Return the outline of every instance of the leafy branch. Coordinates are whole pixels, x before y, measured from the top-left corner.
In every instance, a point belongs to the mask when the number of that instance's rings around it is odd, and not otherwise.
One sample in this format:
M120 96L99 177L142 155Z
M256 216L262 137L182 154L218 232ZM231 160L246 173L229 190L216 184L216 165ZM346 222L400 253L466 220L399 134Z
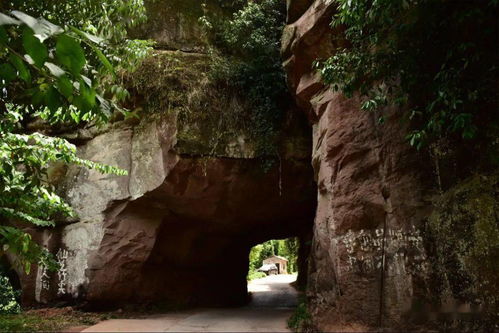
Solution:
M480 128L489 127L493 123L497 124L497 64L497 52L490 47L497 43L497 1L491 0L462 2L437 0L406 0L402 1L380 0L335 0L338 9L331 23L333 27L344 27L344 35L337 38L339 47L331 58L314 64L326 84L350 97L357 92L363 97L361 109L369 111L382 111L393 105L399 106L412 125L412 130L407 137L409 143L419 149L443 138L451 138L456 141L476 138Z
M9 14L0 13L0 88L4 92L0 98L0 214L3 218L0 223L0 255L7 251L14 254L17 261L28 273L31 262L55 268L54 260L48 252L33 241L30 235L20 228L21 222L40 227L54 226L57 216L75 216L72 208L58 195L48 179L48 169L55 163L75 164L102 172L126 176L126 171L116 167L101 164L78 157L76 147L62 138L52 137L39 133L27 133L23 123L34 117L39 117L51 124L61 123L106 122L114 111L127 112L111 99L106 98L108 86L116 76L114 68L101 49L105 44L103 39L72 27L60 27L42 18L36 19L20 11L13 11ZM99 59L100 63L88 62L89 51ZM87 45L88 50L81 45Z

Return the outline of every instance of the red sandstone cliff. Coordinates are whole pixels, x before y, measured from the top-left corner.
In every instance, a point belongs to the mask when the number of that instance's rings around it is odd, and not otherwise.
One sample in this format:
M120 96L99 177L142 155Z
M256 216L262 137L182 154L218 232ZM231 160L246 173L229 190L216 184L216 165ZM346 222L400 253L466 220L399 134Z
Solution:
M314 236L309 273L308 299L315 324L320 330L333 331L347 323L356 328L370 327L379 325L395 327L405 325L420 296L424 294L424 281L428 267L425 258L422 238L418 230L426 213L422 195L423 188L417 153L404 140L406 129L397 117L397 110L390 110L388 120L382 125L377 123L375 114L360 111L359 98L348 99L324 86L312 68L313 61L331 56L335 47L332 36L342 33L329 27L334 8L332 1L322 0L311 1L291 0L288 4L288 22L283 35L282 53L290 87L298 105L307 113L313 127L313 164L318 185L318 206L315 219Z

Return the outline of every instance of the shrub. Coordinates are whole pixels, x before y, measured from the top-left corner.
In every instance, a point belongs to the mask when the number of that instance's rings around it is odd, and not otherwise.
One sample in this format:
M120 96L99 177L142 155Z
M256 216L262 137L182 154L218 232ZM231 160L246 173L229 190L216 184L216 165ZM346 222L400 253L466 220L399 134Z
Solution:
M445 193L435 204L435 209L428 221L428 236L432 240L430 250L433 275L432 291L438 301L447 297L451 296L463 304L467 303L480 307L484 316L480 321L480 325L484 326L488 325L492 332L493 322L497 323L499 310L499 267L497 263L499 252L499 233L497 213L499 208L498 194L499 174L486 175L478 175L474 176L456 186ZM461 320L460 325L469 324Z
M311 326L311 316L308 310L306 302L304 298L305 297L301 297L299 303L291 317L289 318L287 323L289 328L293 330L298 332L305 331Z
M16 299L17 294L14 290L7 277L0 275L0 314L16 314L20 312L20 306Z
M267 276L265 273L257 271L251 271L248 273L247 280L250 281L257 279L263 278Z

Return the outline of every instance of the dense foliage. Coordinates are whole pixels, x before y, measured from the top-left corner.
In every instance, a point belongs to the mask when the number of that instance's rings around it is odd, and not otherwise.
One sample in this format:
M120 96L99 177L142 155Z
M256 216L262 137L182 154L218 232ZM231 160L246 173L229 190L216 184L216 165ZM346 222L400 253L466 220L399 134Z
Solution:
M344 35L335 42L339 46L335 55L324 62L318 63L317 67L326 83L350 96L357 92L364 96L362 109L378 112L391 105L399 105L411 122L414 130L407 136L410 144L419 148L443 138L451 138L458 141L479 136L490 142L497 138L497 79L498 75L497 52L497 0L462 1L418 0L393 1L389 0L336 0L338 10L332 21L332 27L344 27Z
M0 274L0 314L15 314L20 312L20 307L16 299L16 294L9 281L8 278Z
M32 0L11 0L2 2L0 8L5 12L16 10L22 11L34 17L42 17L54 24L64 27L77 27L84 32L99 37L101 49L118 73L122 70L128 71L137 64L146 54L150 43L146 41L129 39L127 31L141 23L145 22L147 18L143 0L82 0L74 1L48 0L44 1ZM87 60L95 64L99 64L102 58L87 52Z
M53 226L55 217L73 214L72 210L57 194L48 181L48 169L55 162L76 164L103 172L124 175L125 171L78 158L75 146L63 139L31 131L27 125L35 119L43 120L46 124L70 126L87 123L98 124L108 121L115 112L127 113L119 104L128 94L120 85L119 72L128 63L132 66L147 53L147 45L137 42L135 48L124 42L121 48L113 45L126 39L126 28L132 24L134 15L141 17L141 1L124 2L120 1L101 2L87 1L76 2L54 1L11 1L1 3L2 10L21 9L36 16L43 15L62 25L57 25L43 18L37 18L17 10L0 14L0 78L2 93L0 100L0 213L2 217L0 227L0 254L6 251L15 253L17 262L29 272L30 263L36 262L52 268L56 265L47 251L32 241L31 236L18 227L19 221L41 227ZM84 30L80 30L71 24L83 26ZM131 8L121 7L130 4Z
M283 116L284 102L287 91L284 72L281 65L280 50L280 39L285 20L285 2L278 0L264 0L256 2L249 2L230 19L218 18L207 16L201 18L211 37L213 64L212 77L215 81L242 96L248 101L247 123L251 125L251 137L258 145L257 150L260 155L277 156L276 142Z

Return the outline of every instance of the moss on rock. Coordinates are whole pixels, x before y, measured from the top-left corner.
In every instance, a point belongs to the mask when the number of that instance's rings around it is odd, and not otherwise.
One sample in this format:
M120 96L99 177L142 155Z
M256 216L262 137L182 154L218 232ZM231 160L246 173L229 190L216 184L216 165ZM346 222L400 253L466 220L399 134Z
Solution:
M176 149L178 153L183 154L202 156L214 156L240 158L253 158L257 156L254 143L250 134L251 124L245 123L250 106L236 94L228 90L224 86L210 80L209 73L211 62L210 57L206 55L176 51L156 51L152 56L145 60L139 69L130 76L129 85L134 88L133 95L138 101L145 114L175 113L178 131Z
M448 191L437 201L435 209L429 220L430 235L433 239L435 260L433 264L437 280L437 293L445 298L453 298L462 303L472 304L480 306L485 313L496 320L499 308L499 267L498 263L499 253L499 173L486 176L482 175L474 176L456 186Z
M208 47L209 42L206 33L199 20L202 16L207 15L218 17L225 17L230 16L233 12L241 7L245 0L172 0L165 1L150 0L146 0L145 4L149 18L147 22L131 31L132 38L151 39L155 41L157 48L169 50L197 51L198 52L205 51Z

